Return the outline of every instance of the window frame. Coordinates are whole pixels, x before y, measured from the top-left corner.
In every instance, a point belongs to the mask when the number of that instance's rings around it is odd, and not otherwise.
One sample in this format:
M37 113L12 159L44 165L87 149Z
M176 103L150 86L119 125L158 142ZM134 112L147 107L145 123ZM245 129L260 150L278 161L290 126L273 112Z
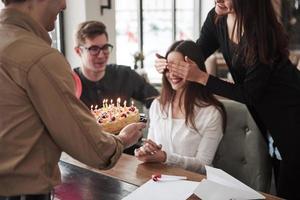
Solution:
M144 45L145 47L144 40L144 16L143 18L144 12L144 7L143 9L144 0L137 0L137 27L138 47L138 51L140 52L144 52ZM194 20L193 31L192 36L193 34L193 39L197 39L200 34L201 22L201 0L193 0L194 6L195 4L194 11ZM171 4L172 19L171 17L172 23L172 41L174 42L178 33L177 32L176 20L177 10L177 6L176 1L178 0L171 0L172 6ZM141 60L140 63L141 68L144 68L144 60ZM150 80L151 83L158 83L155 77L155 80Z

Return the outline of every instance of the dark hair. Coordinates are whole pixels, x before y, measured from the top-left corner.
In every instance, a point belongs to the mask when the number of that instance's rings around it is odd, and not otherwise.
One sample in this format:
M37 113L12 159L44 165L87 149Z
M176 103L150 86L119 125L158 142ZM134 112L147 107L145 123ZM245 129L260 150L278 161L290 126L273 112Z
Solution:
M226 117L225 110L223 104L214 97L212 93L207 90L204 86L200 84L195 82L187 81L187 84L185 85L183 94L180 98L179 103L181 104L183 97L184 99L185 121L186 125L192 128L197 131L195 123L195 105L198 107L206 107L212 105L216 107L220 112L222 116L223 120L223 131L226 124ZM170 52L178 52L196 62L201 70L206 71L203 57L201 51L195 42L187 40L183 41L178 41L172 44L168 50L165 58L167 58ZM164 72L162 79L162 87L161 96L159 100L161 105L161 109L167 114L168 108L171 104L173 102L176 91L172 89L171 85L166 77L166 72Z
M88 38L92 39L100 35L105 34L108 40L108 34L106 30L106 25L105 27L104 23L97 21L85 21L87 22L80 23L75 34L75 42L77 47L84 44L85 43L85 39Z
M2 1L4 4L6 6L12 3L21 3L27 1L25 0L2 0Z
M240 42L243 36L243 41L239 47L239 55L243 58L246 65L252 65L256 62L259 61L265 64L273 64L278 58L287 57L289 53L288 48L288 38L286 33L283 27L279 22L276 16L274 8L270 0L232 0L233 6L236 16L235 29L236 27L238 40Z

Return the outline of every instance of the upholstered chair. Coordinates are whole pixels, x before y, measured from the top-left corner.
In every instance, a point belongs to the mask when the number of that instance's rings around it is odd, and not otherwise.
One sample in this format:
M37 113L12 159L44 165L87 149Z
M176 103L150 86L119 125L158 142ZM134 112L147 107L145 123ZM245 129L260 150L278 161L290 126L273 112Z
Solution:
M227 122L226 129L215 156L213 163L214 167L222 169L245 184L256 190L264 192L269 192L271 181L271 161L268 152L268 147L254 121L245 105L231 100L222 100L227 113Z

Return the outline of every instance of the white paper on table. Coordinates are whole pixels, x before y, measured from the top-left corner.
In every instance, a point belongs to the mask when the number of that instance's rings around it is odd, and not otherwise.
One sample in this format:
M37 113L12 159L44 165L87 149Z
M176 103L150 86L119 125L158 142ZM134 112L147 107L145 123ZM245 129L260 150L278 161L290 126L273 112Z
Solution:
M199 182L182 180L168 181L156 181L156 182L151 179L150 180L141 186L124 198L121 200L135 200L139 199L148 200L182 200L186 199L192 195L194 190L198 186Z
M216 200L243 199L265 199L265 197L251 188L246 185L233 177L227 173L220 169L215 168L207 166L206 167L207 179L202 180L196 189L195 188L194 194L195 194L202 199L209 200Z

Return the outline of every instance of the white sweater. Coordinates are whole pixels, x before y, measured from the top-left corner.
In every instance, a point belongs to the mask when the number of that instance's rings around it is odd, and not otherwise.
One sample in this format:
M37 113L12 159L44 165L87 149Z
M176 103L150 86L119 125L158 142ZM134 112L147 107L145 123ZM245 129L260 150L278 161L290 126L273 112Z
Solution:
M202 108L197 108L196 112L195 123L198 131L188 127L185 123L185 119L172 119L171 105L169 108L167 115L161 111L159 102L156 98L152 104L149 111L150 124L149 125L148 138L153 140L158 144L162 144L162 149L166 152L167 156L166 164L173 165L189 170L201 173L205 173L205 165L211 165L211 164L220 141L223 135L222 126L222 118L221 114L214 106L210 106Z

